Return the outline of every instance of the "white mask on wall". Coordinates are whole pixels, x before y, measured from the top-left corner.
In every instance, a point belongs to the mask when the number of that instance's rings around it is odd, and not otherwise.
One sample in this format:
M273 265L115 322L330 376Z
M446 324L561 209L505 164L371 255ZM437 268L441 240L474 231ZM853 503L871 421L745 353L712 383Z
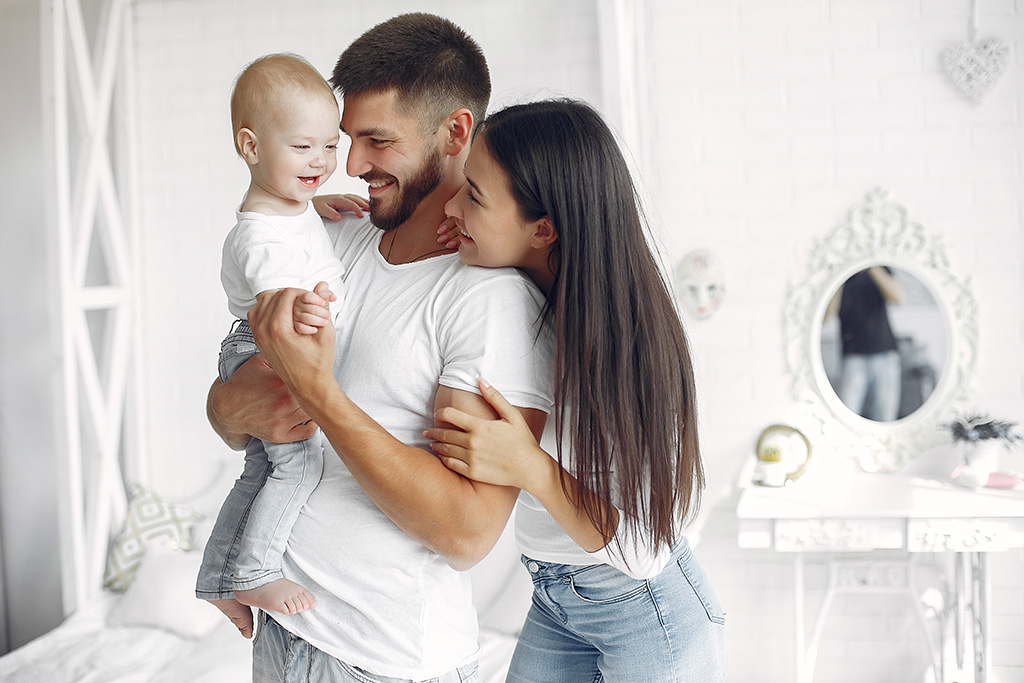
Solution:
M706 249L699 249L691 252L682 258L674 270L674 283L676 299L681 309L691 316L700 319L706 319L719 309L725 294L725 275L723 266L717 257Z

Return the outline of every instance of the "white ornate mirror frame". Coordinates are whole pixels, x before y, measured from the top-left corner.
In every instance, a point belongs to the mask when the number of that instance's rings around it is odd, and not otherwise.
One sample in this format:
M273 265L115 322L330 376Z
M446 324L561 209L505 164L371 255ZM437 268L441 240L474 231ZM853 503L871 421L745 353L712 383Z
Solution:
M887 192L876 187L868 193L865 201L851 209L848 220L814 246L806 280L790 288L785 312L786 358L792 378L792 394L816 448L855 458L866 472L893 472L923 451L947 441L940 426L952 415L954 403L967 395L975 367L978 343L977 305L968 280L961 280L951 273L945 248L940 239L909 219L906 208L890 200ZM839 400L826 375L821 352L821 323L831 297L850 276L870 266L882 264L905 270L921 281L933 295L946 321L948 353L936 386L925 402L913 413L894 422L874 422L854 413Z

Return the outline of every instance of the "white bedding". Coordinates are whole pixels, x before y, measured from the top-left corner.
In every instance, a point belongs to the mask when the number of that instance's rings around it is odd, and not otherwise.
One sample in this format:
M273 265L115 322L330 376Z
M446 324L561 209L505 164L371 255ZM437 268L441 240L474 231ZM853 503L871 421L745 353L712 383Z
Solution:
M127 591L121 595L104 589L85 603L57 628L0 659L0 681L7 683L251 683L251 645L215 608L194 598L193 587L201 556L200 547L190 552L152 546L146 553ZM520 562L508 529L490 555L470 572L481 625L480 683L502 683L529 604L531 583Z
M155 681L163 683L204 682L251 683L249 645L226 619L219 623L202 639L192 640L163 629L151 627L109 627L106 618L123 597L104 591L87 602L57 628L0 659L0 679L8 683L145 683Z
M189 639L160 628L148 627L112 627L107 624L108 616L123 597L104 591L88 602L56 629L0 659L0 679L6 683L251 683L250 641L243 639L226 619L221 619L208 633L197 639ZM515 636L483 628L481 635L480 666L481 683L503 683L516 641Z

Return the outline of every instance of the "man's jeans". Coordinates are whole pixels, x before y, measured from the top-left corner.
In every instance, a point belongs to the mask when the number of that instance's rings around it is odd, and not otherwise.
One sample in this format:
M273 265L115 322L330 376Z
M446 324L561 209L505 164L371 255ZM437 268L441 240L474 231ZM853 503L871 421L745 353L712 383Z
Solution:
M409 679L400 679L376 675L355 667L330 656L282 628L262 610L257 616L258 628L253 645L253 683L414 683ZM479 683L478 664L474 662L436 677L415 683Z
M848 354L843 357L842 384L840 397L844 404L856 413L874 421L883 422L895 421L898 417L901 391L901 365L898 351L894 350L875 354Z
M253 589L283 577L281 559L292 528L303 504L320 480L323 466L322 434L318 431L307 441L283 444L265 444L257 439L251 439L247 447L243 473L235 483L222 506L207 545L197 581L196 596L207 600L232 598L235 590ZM258 352L247 321L238 321L222 343L219 365L221 381L227 381L241 365Z

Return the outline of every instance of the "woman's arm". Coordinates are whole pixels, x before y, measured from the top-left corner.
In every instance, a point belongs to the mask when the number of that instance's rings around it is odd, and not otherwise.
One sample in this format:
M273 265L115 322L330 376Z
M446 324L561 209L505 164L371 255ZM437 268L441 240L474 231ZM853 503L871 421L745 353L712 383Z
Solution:
M548 454L540 448L534 435L524 428L521 420L497 390L481 379L480 391L498 415L498 419L475 418L452 409L441 410L437 417L457 428L434 428L426 430L425 435L434 440L431 446L445 465L462 474L483 481L520 488L532 494L572 540L591 556L594 562L606 563L637 580L653 577L662 571L671 556L672 548L652 548L642 529L627 523L622 512L610 504L601 507L608 512L603 519L593 523L582 509L580 495L594 495L583 487Z
M618 511L610 504L606 505L607 515L595 525L583 510L579 496L592 494L578 486L576 479L539 446L537 439L521 416L494 387L481 378L479 386L482 394L497 414L498 419L479 418L448 407L435 415L439 421L449 423L457 429L435 428L425 430L425 436L433 440L431 447L448 468L474 480L525 490L537 498L571 538L587 552L595 552L605 547L616 532L619 519Z

